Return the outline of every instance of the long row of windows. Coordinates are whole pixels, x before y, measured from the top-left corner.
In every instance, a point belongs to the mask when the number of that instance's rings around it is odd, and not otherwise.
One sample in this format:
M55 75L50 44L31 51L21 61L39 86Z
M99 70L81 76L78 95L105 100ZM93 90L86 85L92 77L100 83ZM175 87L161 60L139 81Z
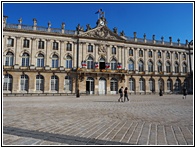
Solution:
M45 47L45 42L41 40L39 40L38 43L38 49L44 49ZM25 38L23 41L23 47L28 48L29 48L30 44L28 43L31 41ZM14 45L14 39L10 38L8 38L7 44L9 47L13 47ZM58 50L59 48L59 43L56 41L54 41L53 44L53 50ZM66 50L68 51L72 51L72 45L71 43L67 43ZM138 53L139 58L144 56L143 50L140 49ZM89 44L88 47L88 52L93 52L93 45ZM153 57L153 53L152 50L149 50L148 53L148 57L151 58ZM113 46L111 50L111 52L112 54L116 54L116 47ZM133 48L132 50L130 47L129 52L129 56L134 56ZM170 52L168 50L166 53L166 58L169 59L171 58ZM162 55L161 51L158 51L157 53L157 57L160 58L162 57ZM179 55L176 51L174 54L174 58L177 59L179 58ZM186 60L186 55L184 52L182 55L183 60Z
M8 66L12 66L13 64L13 60L14 56L13 53L9 52L6 54L5 65ZM22 58L22 66L25 67L29 66L30 62L29 64L30 57L28 53L23 53ZM37 59L37 67L44 67L44 55L40 53L39 52ZM52 63L51 67L54 68L60 67L59 66L59 58L55 53L52 57ZM72 68L73 63L72 58L72 57L68 55L66 58L65 63L65 67L68 68ZM94 60L90 55L87 60L87 69L94 69ZM110 62L111 71L112 70L116 70L117 68L118 63L116 59L114 57ZM134 63L134 61L130 59L128 63L128 70L133 71L135 70ZM139 72L143 72L144 70L144 64L143 60L140 60L138 63L138 68ZM151 60L149 61L148 62L148 72L153 72L154 70L154 64ZM163 65L161 61L160 60L157 62L157 66L158 72L162 72L163 70ZM165 67L166 65L166 72L169 73L171 72L171 63L168 61L167 60ZM175 73L179 73L179 64L180 63L176 62L174 64L174 71ZM182 67L182 71L183 73L187 73L187 64L184 62L183 61ZM101 57L100 61L105 62L105 59Z
M169 78L167 81L166 86L167 84L167 89L166 91L180 91L181 89L181 83L180 79L176 79L174 85L172 79ZM29 77L26 75L21 75L20 82L20 90L23 91L28 91L29 85ZM4 79L3 90L10 91L12 90L12 77L10 74L6 74L4 77ZM50 87L51 91L58 91L59 89L59 79L56 75L52 75L50 81ZM44 91L44 77L41 75L37 75L36 78L36 91ZM71 91L72 91L72 86L73 86L72 82L72 78L68 76L66 76L64 82L64 90ZM118 89L118 80L115 78L111 78L110 83L110 90L113 91L117 91ZM139 91L146 91L146 81L144 78L140 78L139 81ZM136 82L134 78L130 78L129 81L129 91L136 91ZM155 91L155 79L151 78L148 80L149 86L149 90L153 92ZM162 91L165 91L164 88L164 81L163 79L159 79L158 82L158 90L162 89ZM89 90L94 91L94 79L90 77L86 80L89 81L91 85L90 84ZM105 78L100 78L100 80L108 81Z

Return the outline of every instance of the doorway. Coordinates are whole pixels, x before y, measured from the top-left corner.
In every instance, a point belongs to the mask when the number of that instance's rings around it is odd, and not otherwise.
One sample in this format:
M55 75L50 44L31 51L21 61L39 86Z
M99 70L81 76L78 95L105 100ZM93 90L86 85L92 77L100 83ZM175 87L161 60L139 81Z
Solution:
M90 77L88 77L86 81L86 92L90 94L94 94L94 79Z
M99 81L99 91L98 89L99 94L106 94L106 79L104 78L100 78Z

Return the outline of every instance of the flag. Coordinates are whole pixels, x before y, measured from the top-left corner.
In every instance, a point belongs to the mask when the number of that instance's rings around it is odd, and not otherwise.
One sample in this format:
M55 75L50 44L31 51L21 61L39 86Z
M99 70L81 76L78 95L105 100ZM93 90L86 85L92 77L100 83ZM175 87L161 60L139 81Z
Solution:
M96 14L103 12L102 11L102 9L100 9L96 12L94 13Z
M86 64L86 61L82 61L82 67L88 66Z
M95 62L95 68L98 68L99 66L98 62Z
M119 62L117 68L120 69L122 68L122 64L120 63Z
M110 67L110 63L105 63L105 67L108 69Z

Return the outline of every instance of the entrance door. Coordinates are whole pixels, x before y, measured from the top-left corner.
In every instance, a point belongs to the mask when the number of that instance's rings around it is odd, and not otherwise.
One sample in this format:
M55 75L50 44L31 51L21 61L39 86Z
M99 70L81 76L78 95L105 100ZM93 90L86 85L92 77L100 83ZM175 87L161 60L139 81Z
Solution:
M100 69L105 69L105 62L101 62L99 63Z
M99 93L100 94L106 94L106 79L104 78L100 78L99 81L99 91L98 89Z
M92 94L94 94L94 79L89 77L88 77L86 81L86 89L87 93Z

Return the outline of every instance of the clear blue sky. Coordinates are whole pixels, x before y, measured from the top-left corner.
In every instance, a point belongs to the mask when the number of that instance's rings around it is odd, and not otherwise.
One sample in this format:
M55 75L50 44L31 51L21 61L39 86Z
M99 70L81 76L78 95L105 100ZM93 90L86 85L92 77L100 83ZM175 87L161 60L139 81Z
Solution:
M65 22L66 26L65 28L69 30L75 30L78 23L86 29L86 24L90 24L93 29L96 25L96 22L98 18L97 14L94 13L101 8L105 12L105 16L108 23L108 28L113 30L114 26L118 28L118 32L124 30L126 36L133 37L133 32L137 32L137 37L142 39L145 32L147 39L152 39L152 35L154 34L156 40L161 40L161 36L163 36L165 41L169 41L169 37L172 37L173 42L177 42L178 37L181 43L185 43L186 38L189 41L193 39L193 25L195 17L193 14L194 12L193 3L184 3L180 2L176 3L148 3L150 2L142 3L141 2L135 3L93 3L95 2L87 3L67 3L63 2L59 3L11 3L3 3L3 15L8 16L8 23L17 24L19 18L23 18L23 24L29 25L33 25L32 19L35 18L37 19L37 25L40 26L46 27L49 20L52 24L52 28L60 28L62 22Z

